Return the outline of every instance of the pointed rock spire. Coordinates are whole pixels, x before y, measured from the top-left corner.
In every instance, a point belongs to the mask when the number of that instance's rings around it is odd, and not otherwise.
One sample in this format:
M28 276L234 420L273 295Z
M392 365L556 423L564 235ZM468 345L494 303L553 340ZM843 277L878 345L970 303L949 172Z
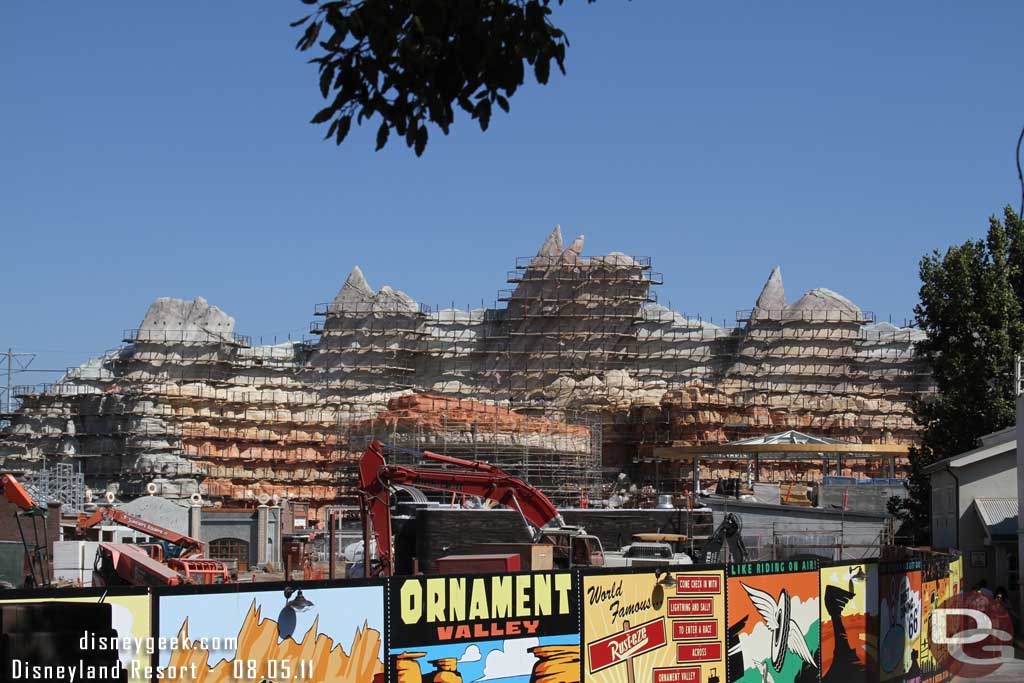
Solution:
M332 303L337 304L360 303L371 301L375 293L365 278L359 266L357 264L352 270Z
M563 261L573 262L577 261L582 255L584 244L584 235L581 234L568 246L562 254Z
M556 225L543 244L537 254L538 257L556 257L561 255L563 251L563 239L560 225Z
M787 306L786 296L784 290L780 267L776 266L772 271L761 292L755 304L755 314L759 317L779 316Z

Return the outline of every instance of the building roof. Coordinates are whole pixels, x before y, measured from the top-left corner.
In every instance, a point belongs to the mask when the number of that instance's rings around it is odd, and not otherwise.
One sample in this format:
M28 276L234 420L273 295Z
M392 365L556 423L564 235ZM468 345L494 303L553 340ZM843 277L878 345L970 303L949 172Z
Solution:
M973 503L976 510L990 540L1011 540L1016 541L1018 525L1018 498L976 498Z
M776 458L818 458L837 454L841 456L851 455L862 458L907 454L908 446L904 444L874 444L854 443L821 436L814 436L794 430L723 443L694 445L675 442L668 446L655 446L646 451L656 458L675 459L691 459L697 455L712 455L718 458L746 458L748 453L771 454Z
M784 432L769 435L765 435L727 443L723 446L746 445L779 444L843 444L848 442L826 437L821 437L809 435L795 430L789 430Z
M926 467L924 471L929 474L949 468L959 468L1012 451L1017 450L1016 427L1012 427L981 437L979 447L961 454L940 460Z

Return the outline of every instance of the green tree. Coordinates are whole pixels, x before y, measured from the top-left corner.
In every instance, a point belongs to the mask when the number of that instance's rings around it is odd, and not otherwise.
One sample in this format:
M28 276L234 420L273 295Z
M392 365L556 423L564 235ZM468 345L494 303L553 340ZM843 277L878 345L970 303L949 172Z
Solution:
M921 298L915 309L916 322L927 337L916 345L916 353L930 365L936 392L914 403L915 420L923 427L921 446L910 451L910 499L890 501L890 510L909 523L918 543L927 542L929 532L930 486L923 469L933 462L974 448L979 437L1015 424L1015 357L1024 351L1024 223L1011 207L1005 208L1002 222L995 216L990 218L987 238L951 247L944 253L936 251L920 260Z
M325 138L341 144L352 126L377 116L382 119L375 138L378 151L387 143L391 130L404 137L406 144L421 156L428 141L428 123L433 123L447 135L454 121L456 105L477 121L483 131L488 127L494 105L508 113L509 99L523 83L527 67L531 67L538 82L546 85L553 62L563 74L567 36L550 21L552 3L562 5L565 0L303 0L304 4L317 6L312 13L292 23L303 31L295 47L302 52L318 47L320 54L309 61L318 65L320 93L330 102L312 118L312 123L329 125Z

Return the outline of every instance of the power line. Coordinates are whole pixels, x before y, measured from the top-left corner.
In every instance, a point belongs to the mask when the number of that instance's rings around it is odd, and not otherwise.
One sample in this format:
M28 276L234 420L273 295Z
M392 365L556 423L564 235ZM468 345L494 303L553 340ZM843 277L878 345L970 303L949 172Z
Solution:
M6 370L6 385L3 390L4 397L6 398L6 408L5 412L9 413L13 412L13 375L16 373L26 372L34 359L36 358L37 353L13 352L13 348L8 348L7 352L0 353L0 370Z

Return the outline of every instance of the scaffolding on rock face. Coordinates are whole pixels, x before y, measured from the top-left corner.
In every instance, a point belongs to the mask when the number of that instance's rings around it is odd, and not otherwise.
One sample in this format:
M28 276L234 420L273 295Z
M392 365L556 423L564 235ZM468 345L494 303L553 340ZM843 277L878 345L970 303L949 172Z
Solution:
M541 407L565 392L565 382L559 379L581 380L589 376L601 377L614 370L627 371L633 369L640 357L636 341L636 325L644 321L644 308L658 300L650 287L663 281L659 274L650 274L650 258L615 255L584 258L567 253L559 256L520 257L516 259L516 269L508 279L516 287L499 292L499 300L507 304L500 325L487 341L488 367L509 404L527 407Z
M217 345L224 345L240 347L249 347L253 344L250 336L231 333L202 330L154 329L139 328L125 329L122 336L122 341L131 344Z
M617 254L585 258L566 252L557 256L518 257L507 288L492 306L430 308L401 297L316 305L312 339L253 346L249 337L216 332L148 329L125 331L126 346L105 355L101 365L70 369L61 382L12 390L46 430L4 434L5 443L60 456L63 436L80 440L77 457L92 463L109 454L114 462L152 452L192 462L199 478L213 467L220 478L212 488L229 496L245 495L265 480L274 486L292 486L303 462L352 463L363 445L348 440L350 425L373 418L396 395L428 392L500 405L503 410L573 422L577 411L606 410L605 420L632 407L633 424L616 423L617 434L634 427L633 442L680 441L694 444L717 443L792 428L853 440L913 441L917 429L910 416L910 401L930 389L928 370L914 359L913 346L921 332L875 323L874 313L856 310L738 311L738 323L684 315L658 303L652 288L663 283L662 273L651 272L651 258ZM456 423L442 425L438 435L399 433L397 445L495 459L537 481L550 480L554 498L570 505L600 472L600 419L583 416L597 445L587 472L567 468L563 481L555 480L557 455L577 457L579 449L504 442L493 427L490 439L467 440ZM255 465L268 465L268 478L245 473ZM337 486L346 497L353 481L348 477ZM333 432L318 451L314 442L324 432ZM146 474L127 470L124 474L140 480Z
M506 408L488 405L483 413L478 402L435 397L438 407L419 413L398 416L399 411L388 411L375 419L355 424L340 425L352 450L359 453L373 440L384 442L387 460L396 464L423 466L437 466L418 454L427 451L489 463L539 488L559 507L575 507L598 494L601 482L602 419L600 415L577 413L560 414L559 418L526 416ZM416 398L419 403L434 400L426 396Z
M853 310L835 309L797 309L791 307L779 310L757 309L738 310L736 314L737 322L746 323L755 322L762 323L766 322L789 323L801 322L819 324L852 324L857 325L872 324L876 322L876 318L873 312L857 309Z

